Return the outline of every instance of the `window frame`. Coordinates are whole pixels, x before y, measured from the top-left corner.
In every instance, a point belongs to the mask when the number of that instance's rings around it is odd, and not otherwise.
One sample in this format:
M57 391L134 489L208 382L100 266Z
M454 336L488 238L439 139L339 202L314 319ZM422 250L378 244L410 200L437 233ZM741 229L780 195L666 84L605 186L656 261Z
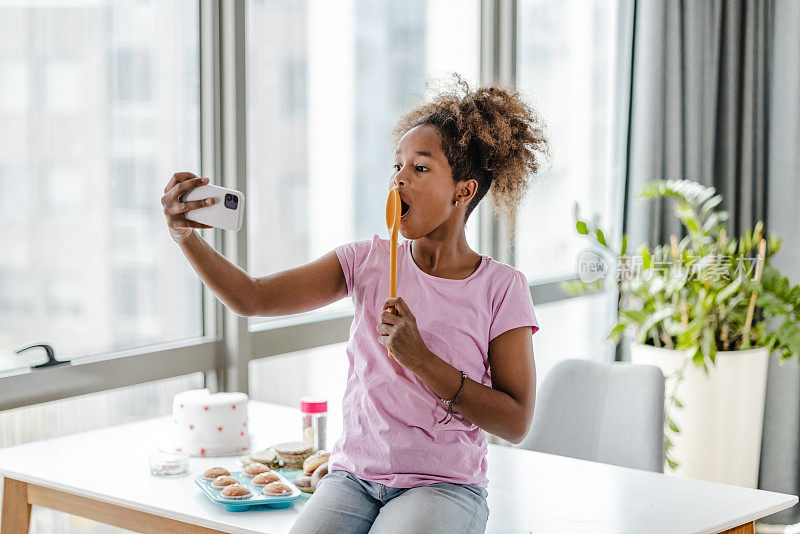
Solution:
M348 341L353 312L347 311L314 312L281 318L250 326L247 320L226 307L201 283L203 336L174 342L77 358L71 364L39 369L0 378L0 411L200 372L204 372L204 386L213 391L239 391L249 394L249 363L253 360ZM224 0L199 0L200 70L200 151L202 176L217 176L217 183L246 193L246 96L245 73L246 23L244 2L228 2ZM480 0L480 78L482 85L497 80L515 80L517 0ZM475 212L478 218L480 251L508 264L515 265L515 248L505 246L506 226L502 220L491 216L488 195ZM218 229L199 229L202 236L217 250L237 265L247 265L247 225L239 231L223 233ZM530 281L531 296L535 305L577 297L565 293L558 287L561 281L577 279L575 275Z

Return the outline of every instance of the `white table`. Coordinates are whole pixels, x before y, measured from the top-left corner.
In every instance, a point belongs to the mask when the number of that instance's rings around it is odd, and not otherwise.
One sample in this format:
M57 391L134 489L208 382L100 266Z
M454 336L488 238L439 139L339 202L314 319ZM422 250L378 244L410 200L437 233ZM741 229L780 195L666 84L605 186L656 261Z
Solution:
M308 499L297 499L290 508L227 512L211 501L194 485L193 478L212 465L237 468L239 456L220 458L192 458L189 475L165 480L149 475L148 455L172 421L168 416L0 449L0 472L5 476L2 522L2 534L27 532L33 503L139 532L280 534L288 531ZM489 444L489 521L486 533L634 533L753 532L753 520L792 506L799 500L796 496L688 479ZM281 441L299 440L300 415L297 409L253 401L249 403L250 428L256 451ZM337 437L342 419L334 417L330 439Z

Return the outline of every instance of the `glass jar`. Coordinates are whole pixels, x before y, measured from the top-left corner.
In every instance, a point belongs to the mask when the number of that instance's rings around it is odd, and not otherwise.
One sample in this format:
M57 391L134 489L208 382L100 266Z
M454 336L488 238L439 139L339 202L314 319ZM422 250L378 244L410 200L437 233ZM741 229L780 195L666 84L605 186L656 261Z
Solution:
M302 421L302 440L307 443L313 446L317 451L326 449L327 445L326 440L327 418L327 400L308 396L300 398Z
M189 471L189 454L176 451L169 452L167 451L158 450L153 452L149 456L149 462L151 475L161 477L183 476Z

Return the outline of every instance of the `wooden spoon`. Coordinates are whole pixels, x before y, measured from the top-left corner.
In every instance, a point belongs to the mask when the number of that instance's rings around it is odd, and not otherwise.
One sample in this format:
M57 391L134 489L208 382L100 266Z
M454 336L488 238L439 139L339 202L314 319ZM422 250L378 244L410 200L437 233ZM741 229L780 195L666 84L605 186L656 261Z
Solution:
M389 193L387 200L386 211L386 222L390 235L391 242L390 251L390 297L397 297L397 277L396 273L397 269L397 244L401 213L401 200L398 192L396 188L392 188ZM397 315L396 307L392 306L387 309L392 314ZM393 358L391 351L387 349L388 356Z

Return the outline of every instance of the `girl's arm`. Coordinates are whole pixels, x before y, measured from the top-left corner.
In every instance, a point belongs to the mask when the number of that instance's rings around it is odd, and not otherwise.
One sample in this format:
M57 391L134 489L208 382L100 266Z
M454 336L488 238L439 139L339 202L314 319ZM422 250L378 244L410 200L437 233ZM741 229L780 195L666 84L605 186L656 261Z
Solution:
M225 305L241 316L275 316L297 314L320 308L347 296L346 280L336 252L332 251L309 263L264 276L253 277L218 252L195 232L179 242L181 249L200 278Z
M254 278L254 289L251 296L250 315L261 316L276 316L298 314L317 309L347 297L347 283L342 267L335 250L308 263L268 275Z
M465 380L461 396L458 402L452 406L452 411L457 412L474 424L488 432L514 444L519 444L528 433L533 415L536 392L536 374L532 343L531 326L510 329L489 342L489 360L493 387L488 387L470 378ZM429 355L413 371L441 398L452 399L461 385L461 371L429 351Z

